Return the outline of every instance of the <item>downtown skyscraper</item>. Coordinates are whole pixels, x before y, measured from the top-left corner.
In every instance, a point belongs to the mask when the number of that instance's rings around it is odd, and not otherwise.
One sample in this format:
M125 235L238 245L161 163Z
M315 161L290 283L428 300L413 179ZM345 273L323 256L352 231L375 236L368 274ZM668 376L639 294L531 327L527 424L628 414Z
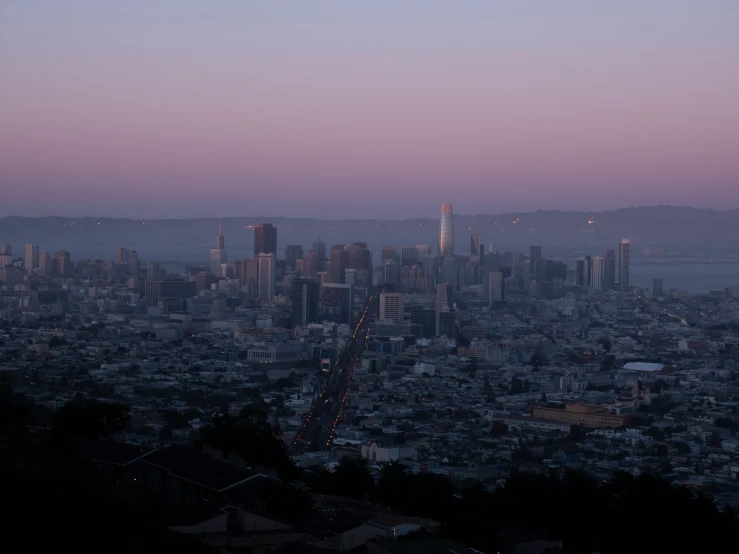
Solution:
M626 238L620 241L619 250L619 289L625 291L630 289L630 239Z
M442 257L454 257L454 228L452 204L448 203L443 203L441 209L439 247L439 255Z
M222 277L222 265L227 263L227 252L225 248L225 239L223 234L222 219L219 224L219 229L217 237L217 244L215 249L211 250L210 261L210 273L218 277Z
M256 256L260 254L277 254L277 229L272 224L262 223L255 228L254 241L254 255Z

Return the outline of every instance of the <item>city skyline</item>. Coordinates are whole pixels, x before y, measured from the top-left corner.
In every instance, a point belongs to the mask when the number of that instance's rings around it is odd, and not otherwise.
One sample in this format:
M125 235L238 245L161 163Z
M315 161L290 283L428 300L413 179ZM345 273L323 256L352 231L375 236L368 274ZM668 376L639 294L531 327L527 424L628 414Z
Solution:
M739 74L729 71L739 44L734 24L739 8L734 2L697 3L660 0L646 8L636 1L595 9L583 2L565 1L552 8L472 2L464 7L438 2L374 3L370 6L320 1L312 11L297 3L220 2L218 8L189 2L64 3L6 2L0 10L0 71L4 85L4 102L0 104L0 185L5 195L0 215L98 214L140 217L232 216L243 213L297 215L321 211L353 217L417 215L434 211L453 187L457 212L470 214L483 205L496 212L578 208L592 210L633 205L666 203L718 208L739 206L739 166L733 148L739 141L739 116L733 105L739 93Z
M733 551L739 544L739 76L734 70L739 44L737 0L494 2L485 1L195 0L8 0L0 3L0 416L8 510L6 541L12 551L214 552L423 554L529 552L592 554ZM662 530L653 514L674 524Z

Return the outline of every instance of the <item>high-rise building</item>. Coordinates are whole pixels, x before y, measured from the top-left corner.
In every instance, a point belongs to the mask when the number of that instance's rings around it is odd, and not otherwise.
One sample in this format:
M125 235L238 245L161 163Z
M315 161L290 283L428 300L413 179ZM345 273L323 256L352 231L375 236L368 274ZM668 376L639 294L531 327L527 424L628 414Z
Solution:
M147 280L151 280L158 279L160 275L160 267L159 263L155 262L149 262L147 265Z
M590 274L590 286L595 289L601 289L604 277L604 258L599 256L593 256L591 261L592 263Z
M240 287L247 287L248 297L254 297L258 296L259 268L259 264L258 259L254 259L238 260L234 262L234 278L237 280Z
M345 282L345 274L348 264L348 252L344 249L344 245L333 245L330 254L330 281L333 283L340 284Z
M316 253L319 263L320 264L326 260L326 244L320 240L314 242L312 248Z
M13 261L12 259L12 255L3 253L0 253L0 268L3 268L8 266L12 266Z
M655 296L662 296L663 294L663 279L661 278L654 278L653 280L652 295Z
M381 268L380 284L398 284L398 266L393 259L387 259L383 261Z
M118 264L125 264L129 263L130 251L128 248L123 247L119 247L116 252L116 260Z
M291 310L293 325L304 325L317 321L319 293L319 285L316 281L306 278L297 278L292 281Z
M610 249L605 251L604 258L604 264L602 286L605 289L614 289L616 282L616 259L615 250Z
M399 293L384 292L380 294L379 319L382 320L390 320L400 324L403 320L404 305L403 294Z
M530 248L530 256L529 256L531 276L535 280L537 276L537 267L540 265L538 261L542 259L542 246L531 245Z
M138 278L140 276L141 268L141 262L139 258L136 250L131 250L129 257L129 273L133 276Z
M480 284L482 281L482 269L484 257L484 244L480 242L480 234L471 234L470 251L470 264L472 268L472 272L474 284Z
M303 276L311 278L316 278L319 268L319 262L317 253L313 250L309 250L306 255L303 262Z
M47 275L51 273L53 268L53 259L51 255L48 251L45 251L40 254L39 261L39 269L41 273Z
M12 256L12 246L8 243L4 243L0 248L0 255L7 256Z
M277 255L277 229L271 224L261 223L255 228L254 243L254 256L264 253Z
M258 272L259 280L258 285L260 301L273 301L275 294L276 262L274 253L260 253L256 258L258 261Z
M223 232L222 219L219 224L219 229L218 231L216 248L211 250L210 257L210 273L218 277L223 277L222 272L222 265L228 263L227 256L227 252L225 246L225 238Z
M435 303L436 321L436 336L443 336L452 337L454 332L454 311L453 313L454 291L453 286L449 283L442 283L436 286L436 299Z
M302 245L287 245L285 252L285 258L286 266L294 270L296 266L296 261L304 257L303 249Z
M392 246L384 246L382 249L381 260L383 261L390 260L397 264L399 261L396 247Z
M348 284L330 283L324 283L321 288L322 319L328 321L339 323L352 324L352 313L353 291L352 285Z
M439 275L439 282L445 283L449 283L453 290L457 290L457 283L458 283L455 257L451 256L444 256L440 258Z
M620 290L629 290L630 286L630 239L626 238L620 241L619 254L619 286Z
M30 272L39 267L39 246L35 244L26 244L24 248L24 266L26 271Z
M417 248L418 247L414 246L407 245L401 247L401 265L412 265L416 263L419 259Z
M443 257L454 257L454 228L452 204L448 203L443 203L441 210L439 244L439 255Z
M499 271L489 273L489 300L490 306L496 303L500 303L505 301L505 281L503 272Z
M53 270L53 274L65 277L70 276L72 272L71 254L68 252L63 250L59 250L54 253Z

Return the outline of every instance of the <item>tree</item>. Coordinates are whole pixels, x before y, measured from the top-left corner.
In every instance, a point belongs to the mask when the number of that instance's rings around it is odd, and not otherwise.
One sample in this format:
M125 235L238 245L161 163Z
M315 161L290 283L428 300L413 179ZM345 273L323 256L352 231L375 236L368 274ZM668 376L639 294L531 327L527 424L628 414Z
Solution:
M346 456L341 458L338 465L333 472L324 472L321 477L319 486L324 493L361 500L372 493L375 485L374 480L368 468L367 461L363 458L355 458Z
M490 435L497 438L507 435L508 431L508 425L503 422L499 421L494 421L490 431Z
M197 444L205 445L221 450L225 458L232 454L239 456L251 465L275 469L281 478L291 480L299 476L300 472L290 458L280 436L279 428L271 426L267 420L266 415L262 416L254 413L248 413L246 417L236 418L227 414L215 416L212 423L201 428L201 437Z
M509 387L509 394L513 395L522 394L524 393L524 381L516 377L512 377Z
M72 400L56 411L53 421L54 429L57 435L67 438L72 437L80 437L94 440L103 437L108 437L112 434L126 429L130 424L130 416L128 408L119 404L98 402L94 400Z

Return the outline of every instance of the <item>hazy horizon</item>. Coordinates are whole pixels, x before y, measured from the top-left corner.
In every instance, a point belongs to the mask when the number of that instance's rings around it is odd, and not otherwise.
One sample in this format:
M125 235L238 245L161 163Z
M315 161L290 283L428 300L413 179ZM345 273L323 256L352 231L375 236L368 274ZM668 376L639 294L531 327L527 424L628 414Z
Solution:
M150 220L216 219L249 218L262 218L266 222L272 219L282 218L295 219L307 219L319 221L338 221L358 219L384 221L400 221L418 219L439 219L441 204L434 213L417 211L412 214L395 217L390 216L386 217L376 213L363 216L340 215L335 216L319 214L304 214L290 215L290 210L285 213L259 213L255 214L247 213L196 214L192 215L180 214L173 216L166 215L147 217L132 213L123 213L119 215L115 215L100 213L59 213L52 210L47 214L36 215L12 213L4 214L0 207L0 219L9 218L21 218L30 219L53 218L78 219L85 218L112 219ZM570 214L580 213L593 215L620 210L662 208L708 210L724 213L739 210L739 206L724 208L708 208L685 205L662 204L621 206L603 209L571 209L537 208L529 210L509 211L466 212L458 210L452 201L455 217L499 216L543 212L560 212Z
M627 1L608 5L575 0L547 4L425 1L354 3L317 0L311 3L224 0L215 3L180 0L108 2L23 0L0 5L0 122L0 188L3 194L0 215L101 214L149 218L265 214L320 217L340 211L347 217L368 217L380 211L389 218L436 213L441 202L452 202L459 213L531 211L537 209L599 210L627 205L672 203L714 208L739 207L739 109L739 72L732 71L739 48L739 4L728 0L700 3L683 0Z

